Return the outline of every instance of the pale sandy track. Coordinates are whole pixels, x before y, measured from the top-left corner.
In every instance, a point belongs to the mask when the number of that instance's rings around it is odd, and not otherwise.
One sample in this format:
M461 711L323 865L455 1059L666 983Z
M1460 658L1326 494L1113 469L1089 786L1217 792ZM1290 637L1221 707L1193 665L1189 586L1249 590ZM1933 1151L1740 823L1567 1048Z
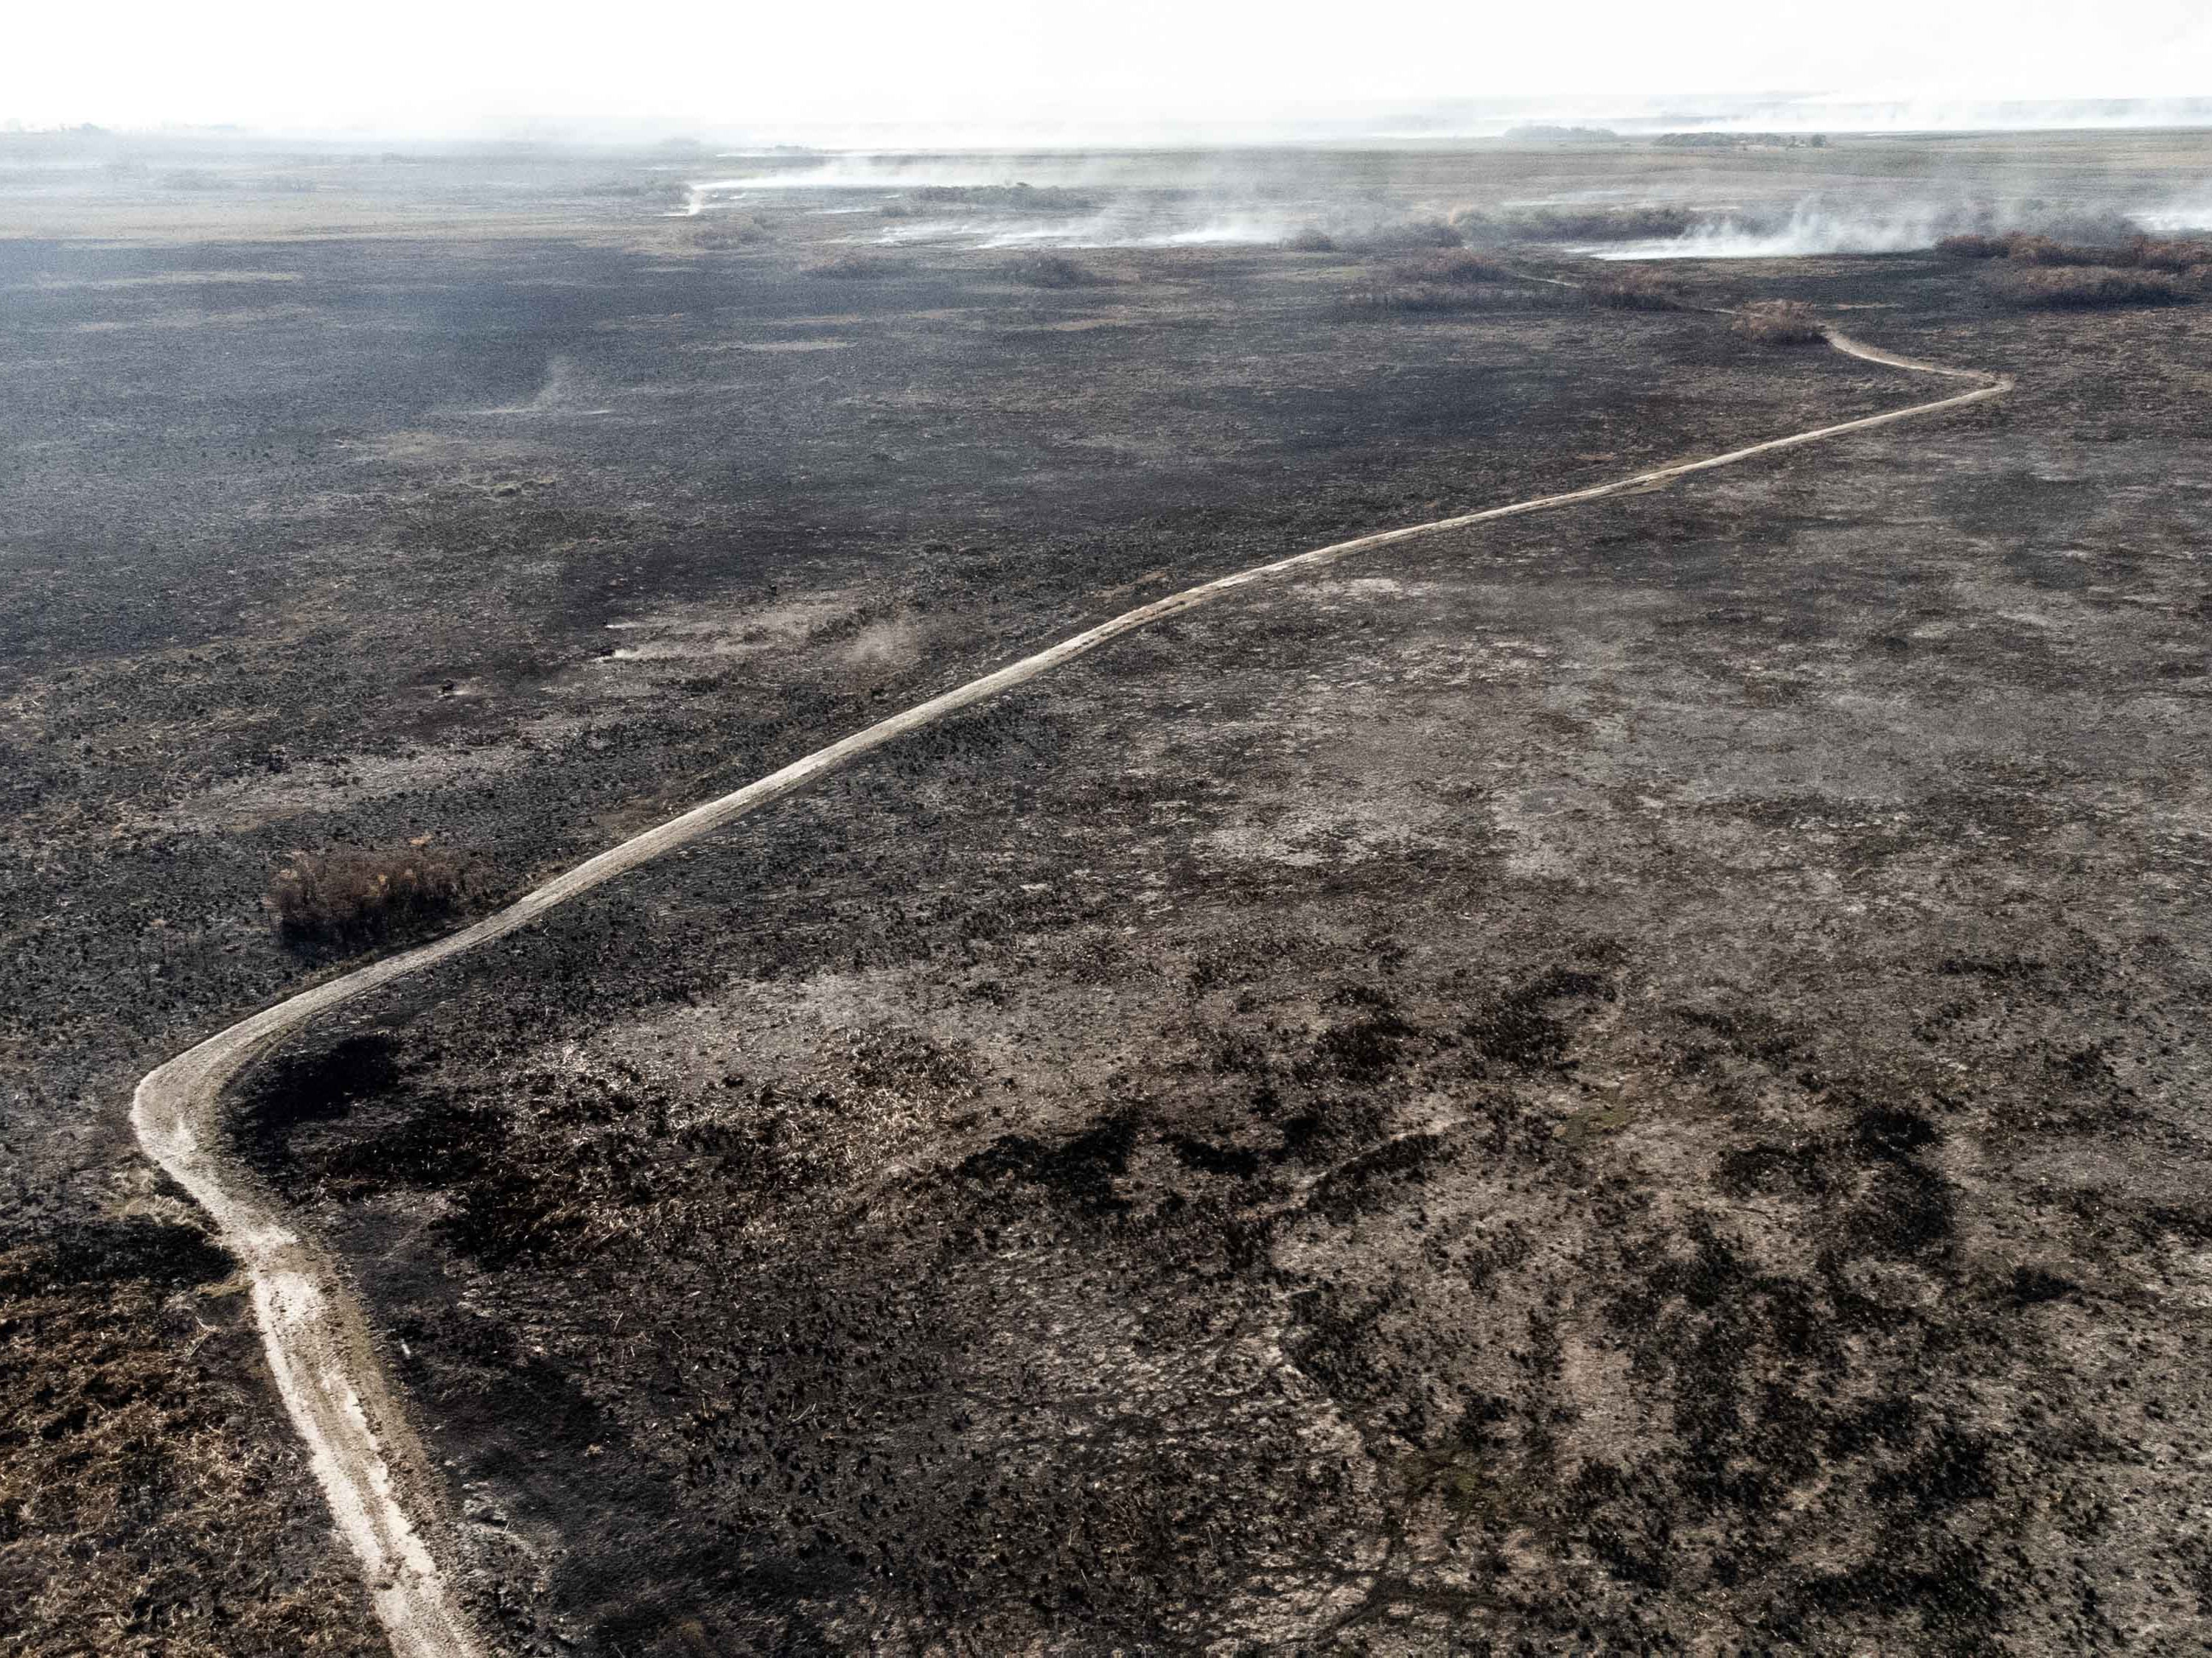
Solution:
M584 862L491 916L456 933L312 987L218 1033L149 1074L137 1088L131 1117L144 1151L204 1205L250 1276L265 1351L286 1408L306 1443L337 1525L359 1558L397 1658L454 1658L479 1651L479 1640L453 1602L418 1516L434 1512L430 1475L378 1364L362 1313L322 1252L289 1229L276 1202L224 1159L216 1139L217 1111L225 1085L261 1052L317 1015L517 929L553 908L659 855L703 836L892 739L1027 682L1140 627L1200 606L1244 586L1420 536L1592 501L1816 442L1990 401L2010 390L2009 380L1913 361L1830 334L1832 347L1872 362L1976 381L1975 387L1940 399L1778 438L1710 458L1652 469L1602 484L1359 537L1239 572L1146 604L851 735L747 786L700 805Z

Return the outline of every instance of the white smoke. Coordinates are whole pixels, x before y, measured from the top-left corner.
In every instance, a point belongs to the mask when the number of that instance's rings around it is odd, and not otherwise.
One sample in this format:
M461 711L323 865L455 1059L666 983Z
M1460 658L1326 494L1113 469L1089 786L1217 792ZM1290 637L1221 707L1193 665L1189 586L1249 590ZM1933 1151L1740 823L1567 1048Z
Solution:
M1036 248L1096 249L1222 246L1273 246L1286 240L1310 220L1260 210L1239 210L1203 201L1167 202L1138 200L1117 203L1098 211L1074 216L950 216L893 222L869 236L847 239L892 246L932 245L988 249Z
M2136 210L2129 216L2147 233L2158 236L2172 236L2212 230L2212 193L2191 200L2172 202L2153 208Z
M1693 227L1678 237L1583 246L1577 251L1603 259L1735 258L1774 258L1827 254L1890 252L1925 249L1960 228L1961 215L1954 206L1895 206L1854 212L1801 203L1780 223L1724 216Z

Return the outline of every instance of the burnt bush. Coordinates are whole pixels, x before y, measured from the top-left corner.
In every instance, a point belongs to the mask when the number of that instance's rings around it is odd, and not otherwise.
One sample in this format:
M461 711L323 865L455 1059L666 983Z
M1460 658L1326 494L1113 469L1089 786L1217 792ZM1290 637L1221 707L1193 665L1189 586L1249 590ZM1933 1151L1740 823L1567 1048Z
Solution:
M687 246L702 251L723 251L757 246L771 239L771 231L763 221L750 215L726 215L686 225L682 238Z
M1789 345L1818 343L1826 334L1811 307L1801 301L1759 301L1740 308L1730 323L1731 333L1763 344Z
M1309 227L1297 232L1285 242L1284 246L1287 251L1304 252L1325 252L1335 251L1337 244L1330 235L1316 228Z
M1006 273L1012 280L1030 287L1050 289L1065 289L1103 284L1108 279L1063 255L1043 252L1034 252L1015 260L1006 267Z
M1643 270L1626 270L1593 284L1586 290L1592 303L1610 308L1651 311L1666 311L1686 308L1685 301L1655 274Z
M1995 303L2021 308L2096 308L2136 305L2171 303L2185 299L2189 291L2181 280L2166 272L2099 266L2058 265L1995 270L1984 279L1987 294Z
M465 865L452 856L422 848L411 847L380 852L347 851L298 855L270 881L266 900L280 934L290 942L356 944L374 942L401 931L455 914L472 896L472 882Z

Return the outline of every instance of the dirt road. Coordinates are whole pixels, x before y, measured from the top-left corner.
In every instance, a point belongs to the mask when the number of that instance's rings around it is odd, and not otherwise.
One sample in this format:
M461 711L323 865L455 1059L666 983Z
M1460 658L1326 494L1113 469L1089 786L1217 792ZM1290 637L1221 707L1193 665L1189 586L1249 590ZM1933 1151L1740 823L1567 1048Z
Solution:
M891 740L1024 683L1135 629L1200 606L1250 584L1305 571L1415 537L1602 499L1814 443L2001 398L2010 380L1898 356L1828 332L1834 349L1877 364L1975 381L1974 387L1932 401L1788 435L1708 458L1638 472L1606 483L1358 537L1236 573L1137 608L830 744L768 776L691 810L583 863L471 927L314 987L219 1032L148 1075L136 1090L131 1120L144 1151L204 1205L251 1278L265 1351L286 1408L306 1443L337 1525L361 1560L377 1612L399 1658L456 1658L480 1651L480 1641L452 1597L432 1546L433 1479L381 1372L362 1313L322 1252L288 1226L277 1202L222 1155L216 1123L225 1086L261 1053L320 1013L526 926L542 914L666 852L699 839Z

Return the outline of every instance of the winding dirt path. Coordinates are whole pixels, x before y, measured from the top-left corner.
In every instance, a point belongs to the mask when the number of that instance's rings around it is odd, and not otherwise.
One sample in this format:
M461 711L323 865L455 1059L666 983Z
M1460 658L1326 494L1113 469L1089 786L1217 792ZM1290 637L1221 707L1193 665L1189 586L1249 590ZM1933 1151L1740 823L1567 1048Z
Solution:
M303 991L214 1035L149 1073L137 1087L131 1119L144 1151L204 1206L249 1275L265 1351L285 1406L308 1451L337 1525L359 1558L396 1658L473 1658L481 1643L452 1597L418 1516L441 1511L433 1476L377 1361L364 1315L329 1258L289 1225L274 1198L223 1158L217 1137L221 1097L228 1084L259 1054L318 1015L519 929L554 908L663 853L706 835L893 739L1005 692L1147 624L1202 606L1246 586L1304 571L1416 537L1593 501L1790 449L1995 399L2012 388L2009 379L1911 360L1829 333L1832 348L1870 362L1973 381L1973 388L1932 401L1830 425L1589 487L1347 540L1227 575L1137 608L870 726L599 853L470 927Z

